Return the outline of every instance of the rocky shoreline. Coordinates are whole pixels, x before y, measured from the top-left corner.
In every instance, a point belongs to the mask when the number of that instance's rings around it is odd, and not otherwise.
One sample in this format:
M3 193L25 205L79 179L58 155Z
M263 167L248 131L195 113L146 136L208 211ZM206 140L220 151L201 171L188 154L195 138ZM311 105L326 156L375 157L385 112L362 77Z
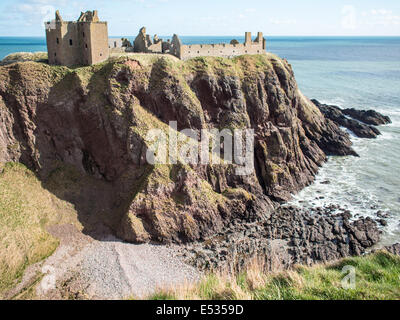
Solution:
M364 218L354 219L348 210L333 205L328 207L305 210L291 206L284 206L279 208L267 218L251 222L234 221L216 236L208 238L203 242L188 244L180 251L188 263L202 270L227 270L235 272L242 271L255 259L263 264L268 271L274 271L288 269L297 264L308 265L327 262L350 256L358 256L367 253L369 249L379 243L382 232L377 222L370 218Z

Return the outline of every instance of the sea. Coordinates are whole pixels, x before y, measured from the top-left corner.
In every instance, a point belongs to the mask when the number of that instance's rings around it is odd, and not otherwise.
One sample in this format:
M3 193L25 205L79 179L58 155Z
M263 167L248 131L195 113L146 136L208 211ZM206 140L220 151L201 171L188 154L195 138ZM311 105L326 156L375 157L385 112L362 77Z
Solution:
M355 149L361 157L330 157L328 161L321 169L314 183L293 197L292 205L322 207L332 204L336 204L348 209L355 215L377 218L378 211L390 214L389 224L384 230L382 245L389 245L400 241L400 37L281 37L267 36L267 50L287 59L293 67L298 84L302 92L310 98L314 98L323 103L332 104L345 108L374 109L391 117L393 123L379 128L383 134L375 140L360 139L351 134ZM46 51L45 39L32 37L0 37L0 59L13 52ZM228 36L224 37L188 37L181 37L183 44L229 43L232 38L243 41L243 37Z

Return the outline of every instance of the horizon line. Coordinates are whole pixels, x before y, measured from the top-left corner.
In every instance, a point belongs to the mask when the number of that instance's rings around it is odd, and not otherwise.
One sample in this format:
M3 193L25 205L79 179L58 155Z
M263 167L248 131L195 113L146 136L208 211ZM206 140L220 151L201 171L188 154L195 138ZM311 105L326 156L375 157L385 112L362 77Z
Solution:
M265 35L264 33L264 37L344 37L342 38L349 37L400 37L400 33L399 35ZM184 35L176 34L180 37L236 37L240 37L244 38L243 35L212 35ZM1 38L21 38L25 37L38 38L45 38L45 35L40 36L36 35L0 35ZM135 37L138 35L109 35L109 38L124 37ZM159 35L159 37L171 37L174 35Z

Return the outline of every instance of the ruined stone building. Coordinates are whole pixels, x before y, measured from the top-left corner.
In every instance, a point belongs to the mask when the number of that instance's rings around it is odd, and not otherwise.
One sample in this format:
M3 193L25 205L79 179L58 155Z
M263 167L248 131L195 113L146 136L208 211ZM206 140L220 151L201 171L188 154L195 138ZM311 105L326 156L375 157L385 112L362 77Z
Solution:
M229 44L205 44L183 45L178 35L174 35L171 40L164 41L156 35L152 38L146 34L146 28L141 28L133 43L124 38L108 38L108 29L107 22L100 21L96 10L82 13L77 21L63 21L59 11L56 12L55 20L46 23L46 34L49 62L50 64L70 66L79 65L90 65L102 62L108 59L111 53L135 52L142 53L171 54L182 60L203 56L233 57L248 54L266 54L266 41L263 36L263 33L259 32L254 42L250 32L245 32L245 43L240 43L236 40L232 40Z
M183 45L178 35L175 34L172 39L165 42L156 35L155 35L153 40L146 34L146 30L144 27L140 29L139 33L134 42L134 52L171 54L183 60L203 56L233 57L248 54L266 54L266 42L262 32L259 32L255 41L252 41L252 36L250 32L245 32L245 42L242 44L235 39L230 42L230 44L207 44Z
M68 66L79 65L92 65L107 60L109 56L108 30L107 23L99 20L97 11L82 13L77 21L64 21L57 10L55 20L46 23L46 35L49 63L53 65L64 65Z
M108 42L109 44L109 49L123 48L123 42L122 38L109 38Z
M133 52L133 47L130 41L126 38L109 38L109 45L110 53L118 53L129 52Z
M183 60L185 60L200 56L206 56L231 57L243 55L248 54L254 55L255 54L266 54L266 41L263 36L263 32L258 32L257 38L252 42L252 36L250 32L245 32L245 42L240 44L237 40L233 40L228 44L208 44L204 45L200 44L190 45L182 45L178 37L174 41L179 43L179 49L174 52L177 57Z
M159 39L157 35L154 36L152 41L149 35L146 34L146 28L144 27L140 29L139 33L134 42L133 49L134 52L151 53L163 53L162 46L162 39Z

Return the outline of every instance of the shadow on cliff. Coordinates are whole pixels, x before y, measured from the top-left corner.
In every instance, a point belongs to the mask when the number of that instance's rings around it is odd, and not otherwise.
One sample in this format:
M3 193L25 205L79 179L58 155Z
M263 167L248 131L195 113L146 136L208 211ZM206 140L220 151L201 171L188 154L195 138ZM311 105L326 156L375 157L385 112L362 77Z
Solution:
M77 214L77 218L82 225L84 234L88 235L97 240L103 240L109 233L114 234L118 230L121 218L127 211L141 184L151 172L148 166L133 164L127 152L127 137L118 135L115 128L119 123L115 124L114 120L107 109L107 98L105 94L107 87L106 79L111 67L107 65L99 71L96 77L92 76L89 80L87 94L83 90L81 80L75 73L70 73L51 88L48 103L37 106L35 121L36 128L33 134L35 154L37 158L33 166L43 186L58 198L72 204ZM27 163L31 169L33 164Z
M53 194L58 198L71 204L76 212L79 221L83 227L83 233L97 240L105 240L110 233L115 236L120 225L121 219L128 210L139 189L140 183L145 180L151 172L151 170L135 170L125 175L119 179L113 182L108 182L78 171L74 166L59 163L59 167L55 168L46 178L41 177L42 186Z

